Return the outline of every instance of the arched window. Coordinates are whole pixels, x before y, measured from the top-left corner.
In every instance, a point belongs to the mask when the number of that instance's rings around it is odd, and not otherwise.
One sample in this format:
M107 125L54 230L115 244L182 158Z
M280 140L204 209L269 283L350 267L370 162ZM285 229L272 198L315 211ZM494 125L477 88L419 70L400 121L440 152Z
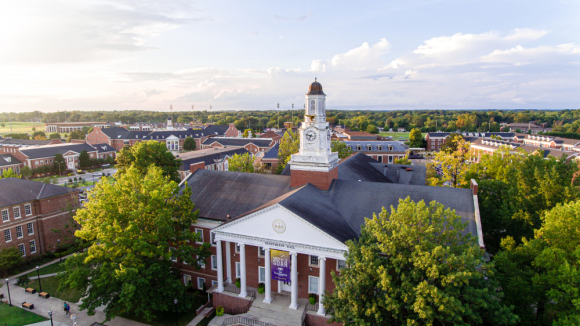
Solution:
M313 100L311 100L310 108L310 112L308 113L313 114L315 113L315 101Z

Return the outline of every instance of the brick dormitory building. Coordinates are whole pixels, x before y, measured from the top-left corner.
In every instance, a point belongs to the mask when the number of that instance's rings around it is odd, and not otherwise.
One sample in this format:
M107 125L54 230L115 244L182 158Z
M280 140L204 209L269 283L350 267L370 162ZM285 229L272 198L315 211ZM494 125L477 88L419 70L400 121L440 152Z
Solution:
M312 292L322 299L325 291L333 291L334 287L330 273L345 266L344 256L348 249L345 242L359 237L365 218L381 211L382 207L397 206L399 199L409 197L415 201L436 201L455 210L468 225L465 231L476 235L480 246L484 248L477 202L477 185L472 182L472 189L457 189L425 186L425 169L414 165L403 166L381 163L362 153L357 153L339 162L337 153L331 152L331 131L326 120L326 95L317 81L311 84L307 94L305 120L299 128L300 146L299 153L293 155L282 175L242 173L200 169L189 175L180 183L181 189L187 185L193 189L192 201L199 210L199 219L193 228L205 242L212 242L211 254L200 271L176 261L176 266L182 270L184 283L190 283L199 288L208 287L213 294L213 304L231 308L245 307L248 303L247 295L261 283L266 287L263 302L285 302L290 309L297 309ZM326 313L324 305L320 304L316 316L307 318L322 318ZM240 287L236 292L230 284L240 280Z
M67 234L67 229L74 233L74 228L70 228L72 215L79 204L78 191L65 187L20 179L14 178L0 179L0 249L12 247L17 248L24 257L32 256L55 250L60 240L60 245L72 240L72 234ZM69 228L64 227L69 224Z

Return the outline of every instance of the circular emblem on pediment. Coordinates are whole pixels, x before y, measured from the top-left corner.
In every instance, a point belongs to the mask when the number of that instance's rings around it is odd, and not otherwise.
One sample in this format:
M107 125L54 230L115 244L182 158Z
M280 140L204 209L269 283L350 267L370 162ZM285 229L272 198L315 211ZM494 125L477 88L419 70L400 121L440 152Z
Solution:
M281 220L275 220L272 225L273 228L275 232L280 234L285 232L286 228L286 227L285 223Z

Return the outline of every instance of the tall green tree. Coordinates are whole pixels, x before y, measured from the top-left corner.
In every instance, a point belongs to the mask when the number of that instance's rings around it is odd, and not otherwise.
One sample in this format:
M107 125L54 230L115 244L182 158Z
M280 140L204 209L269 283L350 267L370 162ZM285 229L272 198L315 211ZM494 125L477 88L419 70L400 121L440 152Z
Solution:
M352 325L477 325L482 324L505 325L514 324L518 321L511 308L502 302L502 293L495 278L493 265L484 261L483 252L477 244L476 237L463 231L467 225L451 210L436 202L427 205L422 201L415 203L408 198L399 200L397 208L392 207L389 213L384 207L380 215L367 220L362 227L359 240L347 241L346 268L340 270L340 277L332 272L335 290L325 296L324 303L333 316L331 321Z
M130 147L125 147L122 149L117 157L117 174L122 174L130 167L134 165L135 168L143 174L145 174L150 165L155 165L159 167L163 170L164 176L168 176L172 180L179 183L180 181L178 170L181 166L181 160L176 158L166 147L164 143L151 140L147 141L141 141Z
M61 289L70 288L81 290L83 299L79 307L92 316L97 308L105 306L106 321L120 314L131 313L149 320L153 319L157 312L174 310L174 298L179 300L178 311L196 309L184 294L186 289L181 280L179 270L174 268L174 261L186 263L198 269L209 255L210 242L199 246L192 246L200 237L190 229L199 216L190 198L193 192L187 186L180 196L178 184L165 175L161 168L152 165L143 173L136 167L129 167L119 174L114 185L107 182L99 182L91 193L91 199L73 218L82 226L74 235L92 244L86 251L68 258L65 263L67 272L62 277Z
M54 166L53 171L57 173L62 173L66 171L67 169L65 160L62 154L58 153L56 153L54 158L53 163ZM80 161L80 157L79 155L79 159ZM86 156L85 159L86 161Z
M277 174L280 174L282 172L286 165L290 160L292 154L298 153L300 146L300 140L297 134L290 131L286 131L283 137L280 142L278 153L278 158L279 162L277 168Z
M344 142L340 141L332 141L331 146L331 151L333 152L337 152L340 159L342 159L348 157L353 154L352 153L352 149L348 147L347 146Z
M71 140L75 139L80 140L84 140L86 135L80 130L75 130L69 134L67 138L67 142L71 143Z
M196 144L195 139L191 137L187 137L184 141L183 145L183 149L191 151L196 150Z
M29 167L25 165L20 170L20 175L25 178L27 179L31 177L32 175L32 171Z
M61 135L58 133L51 133L48 138L51 139L61 139Z
M22 260L22 255L17 248L13 247L9 247L2 250L0 250L0 277L4 278L4 277L8 276L9 272L19 264Z
M255 171L254 160L252 156L248 153L242 154L234 154L228 161L228 171L237 172L254 173Z
M368 125L366 129L366 132L373 134L378 134L379 132L379 130L377 126L375 125Z
M436 153L433 162L428 165L429 170L438 168L441 172L441 176L432 178L427 180L431 186L450 186L456 188L466 188L469 184L468 172L471 158L470 145L463 140L463 138L454 138L455 142L452 147L449 147L446 151L442 150ZM453 146L457 150L450 151Z
M412 148L419 148L423 147L423 139L422 134L420 129L416 128L412 129L409 135L410 144L408 145Z
M85 150L84 150L80 153L79 158L79 164L82 169L85 169L90 167L90 157L87 151Z

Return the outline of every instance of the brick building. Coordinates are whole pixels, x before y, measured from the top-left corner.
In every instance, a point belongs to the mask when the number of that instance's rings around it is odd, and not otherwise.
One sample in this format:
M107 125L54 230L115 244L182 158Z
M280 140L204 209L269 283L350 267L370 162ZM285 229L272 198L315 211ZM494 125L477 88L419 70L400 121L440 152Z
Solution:
M71 225L71 215L79 205L78 191L65 187L20 179L10 178L0 180L0 211L0 249L11 247L18 248L23 256L27 257L55 250L59 240L61 244L72 240L72 233L74 228L66 228L65 225ZM58 234L54 230L61 230Z
M520 151L530 154L538 154L543 153L543 157L547 158L551 157L559 159L565 155L568 160L576 160L580 159L580 150L576 151L564 150L562 147L558 148L555 146L535 146L531 144L539 144L536 142L526 143L512 142L514 141L494 140L480 138L470 143L470 148L474 153L473 161L474 159L477 163L483 154L492 154L501 149L508 149L510 153L517 153ZM547 145L553 144L551 140Z
M473 140L480 138L486 139L490 139L497 138L503 140L512 141L516 141L516 134L511 132L466 132L460 133L464 138L468 137ZM451 132L442 132L430 132L425 136L426 144L426 151L439 151L441 147Z
M200 271L176 261L176 267L182 271L184 283L192 283L196 288L212 287L214 306L220 304L233 309L239 304L224 292L229 292L227 284L240 280L239 296L245 299L250 287L256 288L262 282L265 287L265 303L273 301L272 292L288 293L290 298L289 309L298 309L298 298L307 298L312 292L322 299L325 291L333 291L334 285L330 276L331 271L338 271L345 266L344 255L347 251L346 241L358 238L366 217L370 217L384 207L397 206L399 199L409 196L415 201L436 201L454 210L468 225L464 232L476 235L480 246L484 247L477 204L477 190L434 187L424 186L424 170L413 171L413 166L394 166L378 162L360 152L339 162L337 153L331 152L331 132L325 118L325 95L320 84L315 80L306 96L305 122L299 127L300 151L292 156L282 175L243 173L198 169L183 180L179 187L190 186L193 192L191 199L199 213L199 219L192 229L203 237L202 241L211 243L211 257L204 261ZM320 303L317 314L326 315L325 307Z
M202 147L204 149L212 147L216 147L229 148L231 147L244 148L250 152L255 155L260 152L264 152L268 150L276 144L275 140L268 138L235 138L215 137L207 139L203 142Z
M44 131L48 134L49 133L70 133L74 131L81 130L85 127L91 128L92 127L99 127L103 128L108 126L108 123L104 122L65 122L61 123L45 123Z
M183 179L188 175L195 172L198 169L214 170L223 171L228 171L229 167L228 162L233 155L241 155L249 153L245 148L221 148L215 147L202 150L176 154L176 157L182 160L182 164L178 171L180 175L181 179Z
M23 166L22 162L12 155L7 153L5 154L0 154L0 175L5 171L11 169L15 172L19 173L22 166Z
M397 159L405 157L408 149L398 141L349 141L345 140L344 142L348 148L349 148L355 153L361 152L371 157L381 163L393 163Z

